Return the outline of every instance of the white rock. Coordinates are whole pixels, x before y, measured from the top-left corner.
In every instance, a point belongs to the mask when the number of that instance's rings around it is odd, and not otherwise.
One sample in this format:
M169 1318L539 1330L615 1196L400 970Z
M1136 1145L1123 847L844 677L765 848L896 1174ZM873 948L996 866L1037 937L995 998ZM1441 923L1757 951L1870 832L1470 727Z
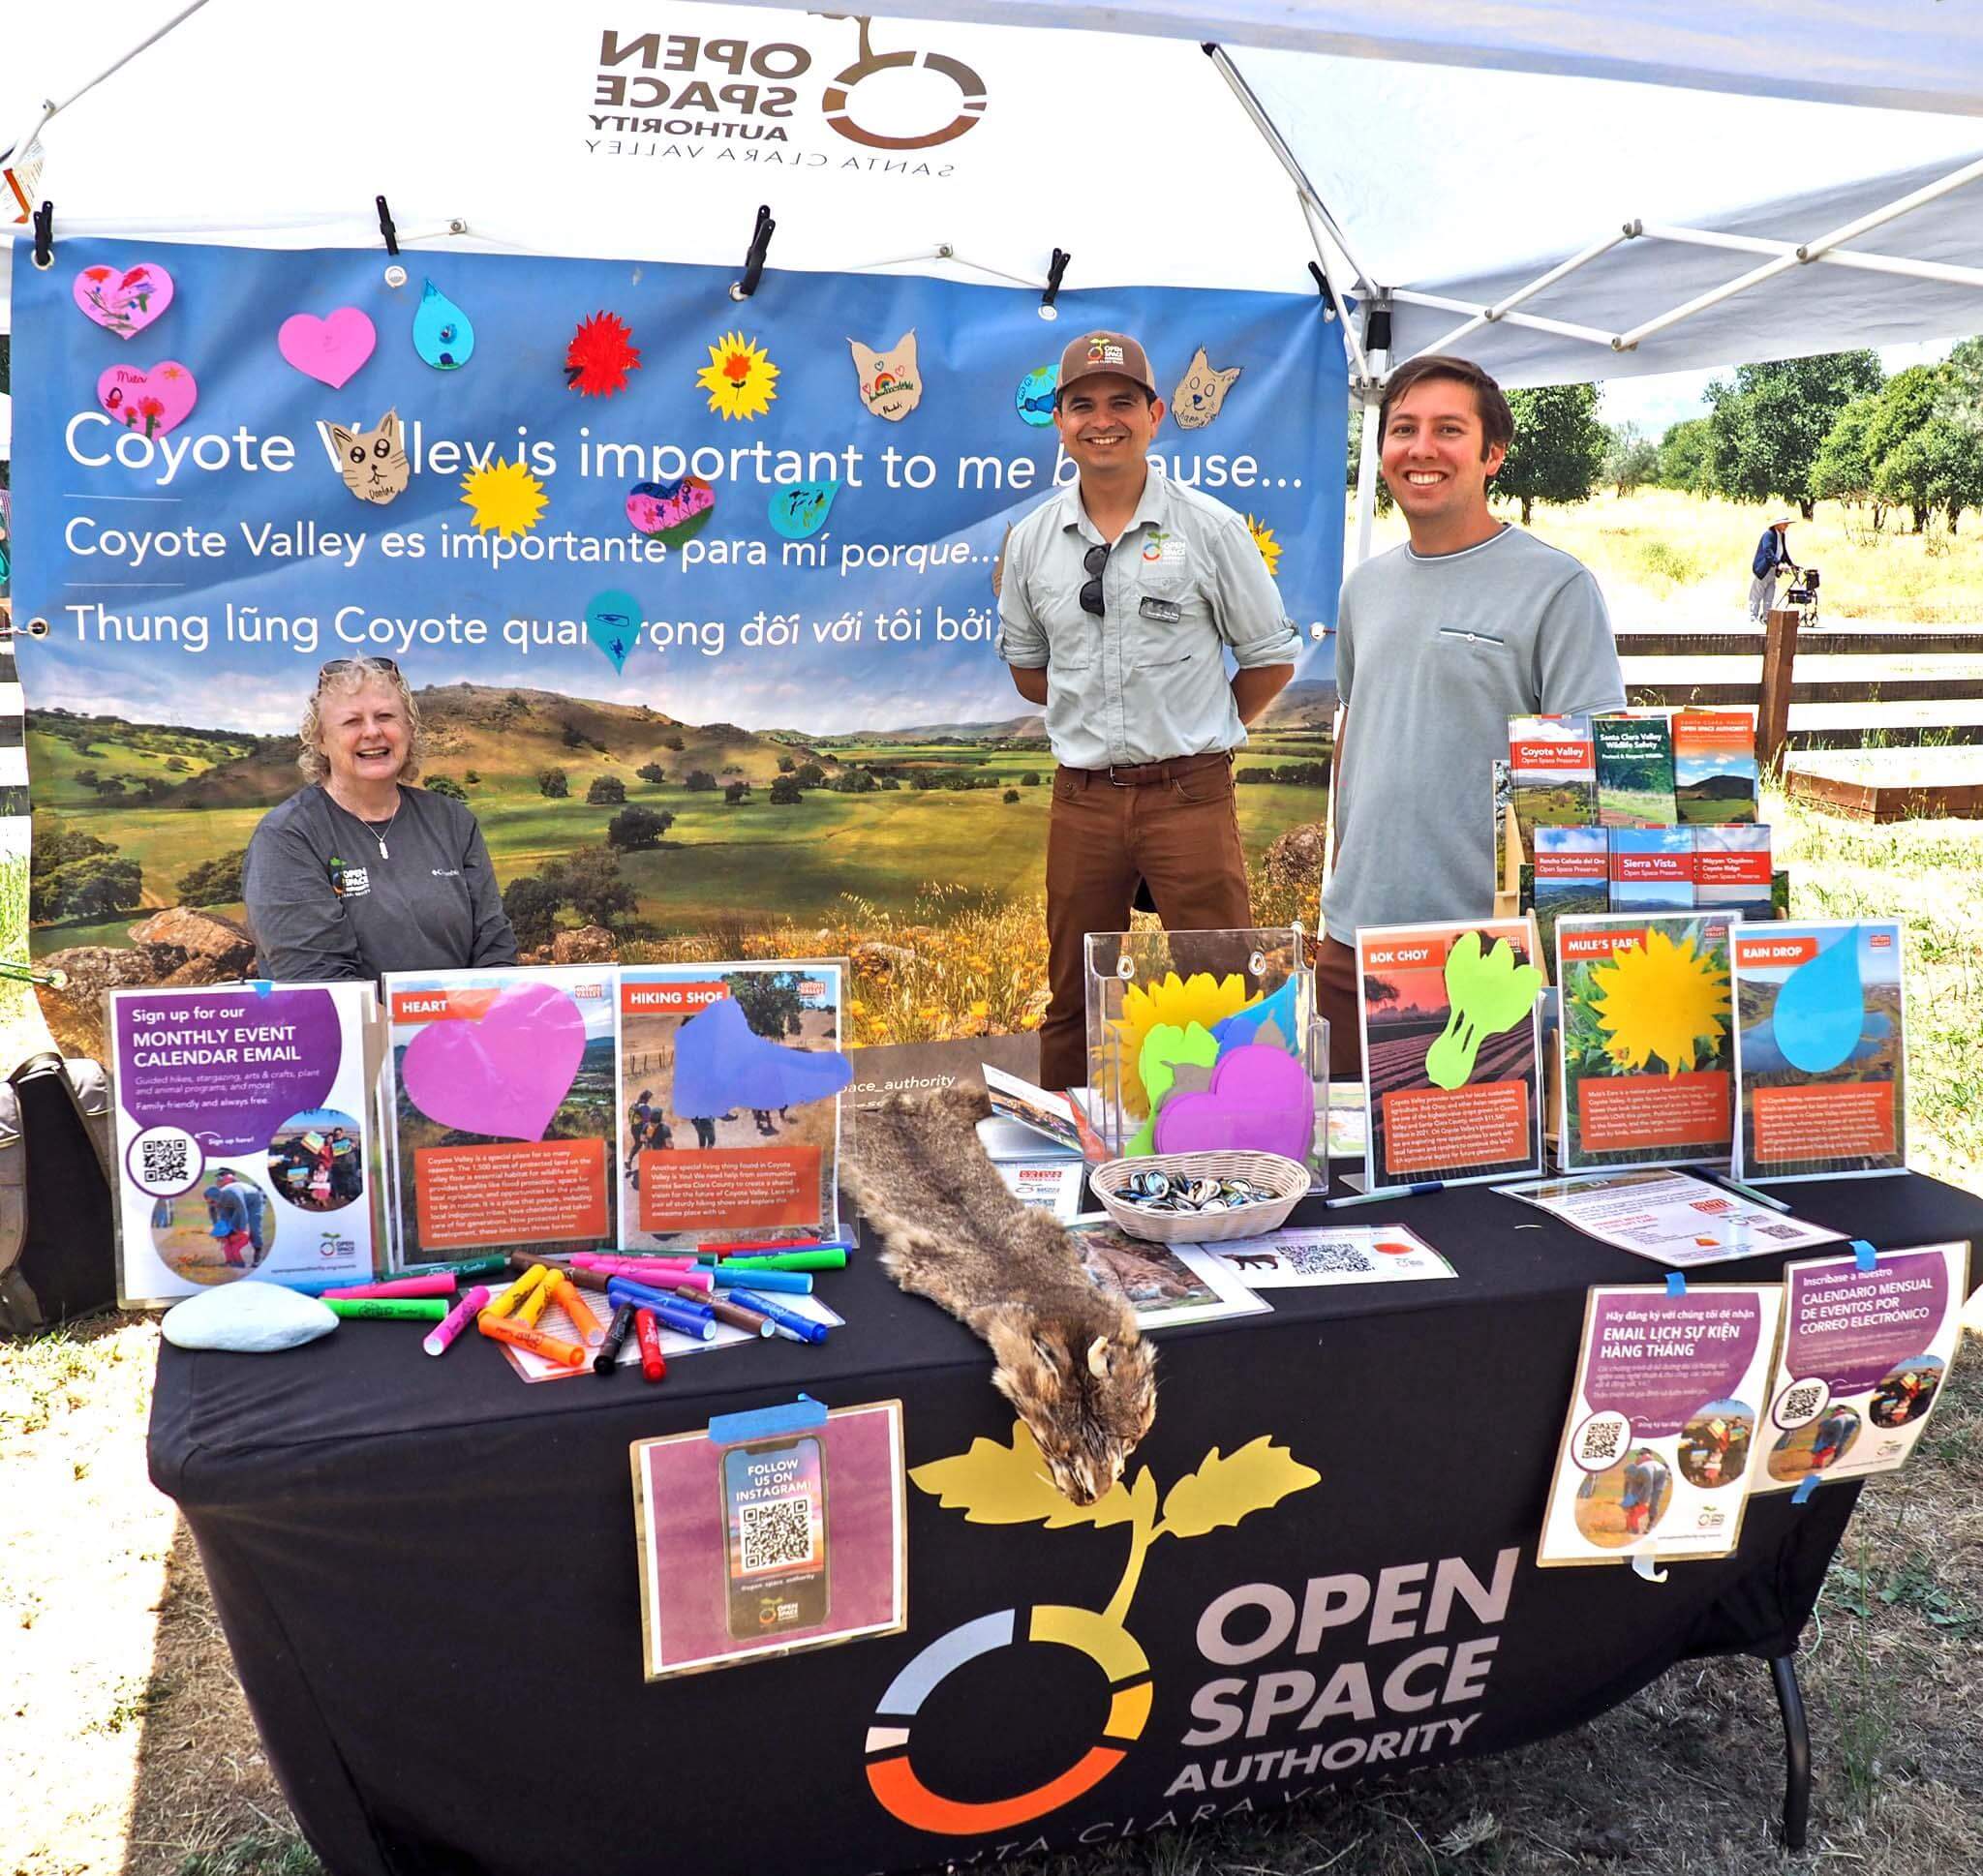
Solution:
M253 1353L280 1351L320 1338L337 1328L340 1317L321 1302L267 1281L236 1281L185 1299L167 1312L161 1326L165 1339L180 1347Z

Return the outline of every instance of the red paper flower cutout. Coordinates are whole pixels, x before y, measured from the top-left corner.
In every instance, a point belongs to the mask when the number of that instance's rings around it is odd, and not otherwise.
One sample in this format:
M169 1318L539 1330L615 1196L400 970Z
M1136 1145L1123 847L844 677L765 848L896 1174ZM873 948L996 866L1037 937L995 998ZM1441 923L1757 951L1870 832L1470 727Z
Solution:
M584 396L606 397L625 389L630 372L640 368L640 351L630 344L630 328L614 314L601 312L580 322L566 351L564 367L568 387Z

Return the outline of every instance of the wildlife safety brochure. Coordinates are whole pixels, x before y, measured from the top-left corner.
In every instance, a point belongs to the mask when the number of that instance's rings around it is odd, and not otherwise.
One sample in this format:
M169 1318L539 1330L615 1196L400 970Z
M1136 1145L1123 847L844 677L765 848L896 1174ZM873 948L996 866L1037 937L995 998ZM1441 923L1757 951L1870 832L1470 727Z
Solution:
M1734 1552L1753 1474L1758 1412L1774 1365L1782 1300L1780 1285L1690 1286L1678 1293L1653 1286L1598 1286L1589 1292L1578 1368L1537 1558L1541 1566L1698 1559Z
M1635 1169L1544 1180L1497 1188L1505 1195L1537 1206L1597 1240L1677 1269L1842 1241L1844 1234L1789 1216L1679 1170Z

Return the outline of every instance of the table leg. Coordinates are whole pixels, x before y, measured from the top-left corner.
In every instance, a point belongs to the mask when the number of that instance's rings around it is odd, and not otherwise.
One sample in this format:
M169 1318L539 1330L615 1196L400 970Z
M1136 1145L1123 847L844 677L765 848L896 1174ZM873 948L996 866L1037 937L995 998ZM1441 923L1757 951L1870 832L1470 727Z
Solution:
M1786 1850L1797 1853L1806 1847L1812 1778L1809 1728L1792 1654L1786 1653L1771 1657L1770 1665L1784 1724L1786 1759L1786 1780L1784 1810L1784 1837Z

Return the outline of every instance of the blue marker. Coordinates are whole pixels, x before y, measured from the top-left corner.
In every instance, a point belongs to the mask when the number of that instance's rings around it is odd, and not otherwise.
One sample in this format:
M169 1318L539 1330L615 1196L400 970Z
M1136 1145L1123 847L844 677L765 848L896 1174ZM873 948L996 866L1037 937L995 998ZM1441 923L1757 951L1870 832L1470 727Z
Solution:
M719 1264L709 1267L715 1286L718 1288L733 1288L742 1285L760 1291L809 1294L813 1290L813 1280L809 1273L761 1269L735 1271Z
M666 1327L690 1338L707 1342L715 1339L717 1332L715 1317L708 1311L678 1297L614 1280L608 1284L607 1298L616 1307L626 1302L648 1310Z
M303 1295L320 1296L326 1290L376 1281L369 1269L334 1277L301 1271L293 1274L261 1270L256 1272L244 1281L283 1287ZM418 1273L405 1272L392 1275L410 1275Z
M1446 1189L1443 1181L1425 1181L1407 1185L1388 1187L1324 1199L1325 1206L1331 1209L1355 1206L1395 1198L1436 1194Z
M778 1329L789 1337L810 1343L823 1343L828 1337L829 1331L826 1325L793 1313L772 1299L746 1289L734 1288L730 1291L731 1299L767 1316Z

